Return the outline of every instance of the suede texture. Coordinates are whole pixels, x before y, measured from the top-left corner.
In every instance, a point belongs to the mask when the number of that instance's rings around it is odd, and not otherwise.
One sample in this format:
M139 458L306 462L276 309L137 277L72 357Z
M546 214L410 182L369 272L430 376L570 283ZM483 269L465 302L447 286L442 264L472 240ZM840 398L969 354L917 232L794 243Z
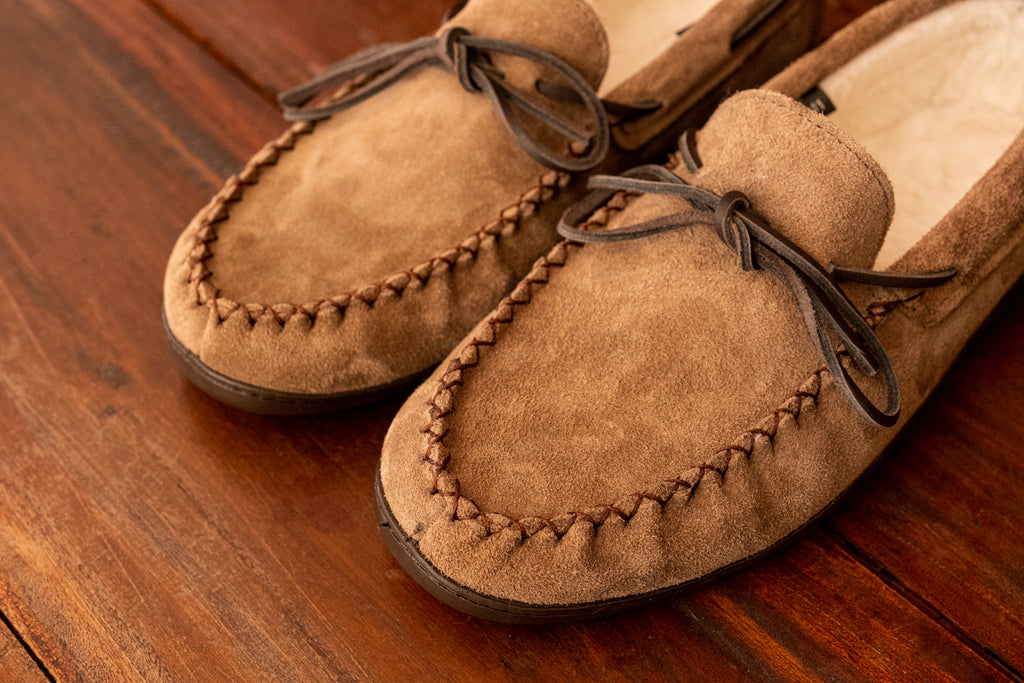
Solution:
M225 297L238 301L313 301L330 297L403 270L456 244L474 229L496 219L498 212L536 184L545 169L519 148L485 97L466 91L452 75L438 68L424 68L365 101L361 106L340 113L318 125L315 137L299 137L297 146L260 176L259 195L234 207L208 262ZM559 25L548 21L549 3L532 0L518 3L514 20L506 19L497 0L475 0L452 22L478 35L533 45L569 62L596 88L609 58L603 30L588 4L563 2ZM520 86L549 75L516 60L495 56L495 66L508 74L514 65L527 74L513 80ZM307 225L344 225L340 230L308 230ZM495 207L495 196L506 202ZM367 248L379 242L387 248Z
M811 521L867 470L929 394L972 334L1024 270L1023 137L894 268L928 270L959 266L958 277L936 289L909 291L860 286L847 288L892 358L904 395L901 422L889 430L863 423L842 398L808 341L788 292L765 272L745 273L709 226L698 226L633 242L556 246L406 403L385 439L380 471L385 498L400 525L436 569L458 583L485 595L539 605L578 604L640 594L692 581L768 549ZM886 176L863 148L827 120L780 94L764 91L738 94L723 105L697 137L703 168L683 175L689 182L721 192L741 189L770 223L822 261L864 267L871 265L893 214L893 196ZM772 88L796 96L885 34L947 3L895 0L856 23L794 67L797 74L817 73L810 83L783 72ZM618 197L591 218L592 230L634 223L681 209L680 201L655 196ZM878 382L861 379L878 401Z
M1024 210L1024 178L1019 170L1024 167L1024 137L1018 136L1005 153L971 188L967 195L960 201L913 247L888 268L896 271L923 270L935 263L946 263L959 269L959 277L936 292L909 302L907 307L922 324L931 325L942 321L974 291L975 285L990 274L1014 243L1007 240L1007 235L1014 234ZM802 57L765 84L763 88L797 98L864 51L903 26L939 9L957 4L948 0L918 0L910 3L885 3L851 24L830 39L827 50L819 49Z
M617 101L654 101L664 105L657 113L634 122L626 121L613 130L617 144L626 149L638 149L650 144L662 129L669 128L673 132L672 145L682 129L671 125L690 110L701 105L700 100L708 90L721 84L727 94L760 85L810 48L820 21L823 3L812 0L783 3L752 32L737 44L733 44L733 38L753 13L764 6L763 2L752 4L744 0L723 0L708 11L704 18L687 29L680 38L642 70L612 91L608 98ZM715 100L697 125L703 122L719 102ZM734 74L748 74L744 80L729 82ZM667 148L668 138L663 137L663 144Z
M550 516L607 502L694 465L708 444L722 444L786 399L789 391L820 365L785 287L765 271L749 274L738 269L738 257L703 226L624 243L587 245L574 251L570 262L554 271L501 337L501 349L472 371L473 381L459 390L459 408L448 422L447 446L456 456L447 469L462 482L462 493L484 508L520 517ZM691 182L722 194L731 189L745 192L759 212L796 244L805 244L817 261L869 266L891 216L892 196L882 171L862 161L865 153L805 107L774 93L747 90L721 105L699 137L706 164ZM613 228L687 209L683 199L643 195L607 223ZM541 407L537 393L551 387L559 402ZM794 188L806 199L800 205L792 202Z
M433 367L489 311L557 240L553 227L561 213L583 193L584 178L546 169L526 155L500 121L486 96L465 92L451 74L426 67L354 107L317 124L298 124L268 145L199 213L177 242L165 275L165 313L171 333L207 366L234 379L273 390L317 394L359 391L399 381ZM705 32L730 34L760 8L756 0L726 0L669 48L679 66L643 70L616 90L633 98L660 86L653 76L672 72L678 92L661 98L667 112L616 125L612 135L618 141L628 124L635 152L615 144L601 170L615 173L652 154L651 142L683 125L697 125L696 117L718 101L723 85L754 86L802 51L813 35L818 8L812 0L789 0L742 45L742 55L705 52ZM477 34L537 46L568 62L596 87L608 62L608 44L597 16L584 0L517 0L513 11L497 0L473 0L450 22ZM497 58L495 64L521 85L545 75L521 61ZM783 31L787 37L774 47L772 37Z

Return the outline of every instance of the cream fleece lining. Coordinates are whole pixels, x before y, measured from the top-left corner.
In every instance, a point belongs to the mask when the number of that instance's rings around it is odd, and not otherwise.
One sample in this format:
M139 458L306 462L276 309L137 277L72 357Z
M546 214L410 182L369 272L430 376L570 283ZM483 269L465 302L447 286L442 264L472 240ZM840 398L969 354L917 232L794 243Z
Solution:
M837 107L829 117L861 143L873 155L893 183L896 207L894 220L874 267L887 268L908 250L957 203L1006 150L1024 126L1024 3L1019 0L966 0L936 12L891 35L821 82L821 87Z
M676 32L692 24L715 4L714 0L589 0L600 18L607 34L610 51L609 67L601 89L602 94L608 93L646 65L675 41Z

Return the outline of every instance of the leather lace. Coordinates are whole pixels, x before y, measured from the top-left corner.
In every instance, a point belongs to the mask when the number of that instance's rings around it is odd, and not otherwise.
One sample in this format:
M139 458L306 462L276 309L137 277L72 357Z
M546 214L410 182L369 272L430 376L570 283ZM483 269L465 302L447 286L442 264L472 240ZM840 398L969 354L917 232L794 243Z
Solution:
M826 270L799 247L772 228L751 210L749 198L735 190L722 195L690 185L664 167L647 164L618 176L593 176L589 182L592 193L563 216L557 230L563 237L580 242L608 242L630 240L700 224L712 224L722 242L737 253L743 271L765 269L787 287L795 299L812 343L823 358L843 397L859 416L872 425L891 426L898 422L901 406L899 383L890 359L873 329L864 319L837 283L845 281L900 288L924 288L940 285L956 275L956 269L922 273L881 272L830 265ZM687 200L693 210L678 213L612 230L592 231L581 230L577 226L613 195L621 191L677 196ZM833 337L842 345L860 371L870 377L880 372L886 388L886 405L881 409L868 398L840 361L840 350Z
M451 27L435 37L426 37L403 44L382 44L367 49L339 62L311 81L282 93L278 98L287 120L318 120L345 110L371 97L421 66L439 67L455 75L466 92L486 94L504 123L527 154L540 163L551 168L571 172L593 169L606 155L610 142L610 127L604 105L588 82L573 68L558 58L537 48L508 41L475 36L461 27ZM500 70L492 65L491 56L498 54L526 59L559 72L567 85L556 87L554 96L538 82L535 92L528 92L511 85ZM536 139L520 122L525 116L574 143L586 146L586 151L576 158L556 153ZM343 97L315 107L307 107L311 100L360 76L369 76L368 80ZM581 107L585 112L585 125L568 120L549 105L556 102Z

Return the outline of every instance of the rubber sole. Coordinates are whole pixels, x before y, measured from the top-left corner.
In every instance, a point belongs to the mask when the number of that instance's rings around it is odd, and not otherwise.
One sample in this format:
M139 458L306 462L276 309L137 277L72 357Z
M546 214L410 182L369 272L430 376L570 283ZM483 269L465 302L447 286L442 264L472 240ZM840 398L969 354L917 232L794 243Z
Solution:
M402 531L384 496L378 467L375 480L376 514L380 533L385 544L404 570L425 590L440 601L469 615L491 621L516 624L535 625L562 623L600 618L653 605L712 582L727 574L739 571L784 549L804 535L822 519L827 516L867 479L882 457L878 457L857 479L850 487L802 526L762 551L693 580L642 594L586 603L563 605L539 605L488 596L472 590L452 580L435 567L420 553L417 542Z
M163 323L168 343L177 364L188 380L200 389L222 403L247 412L270 415L293 416L327 413L350 409L389 398L398 394L407 393L430 374L431 368L391 383L354 391L325 394L311 394L279 391L258 386L234 379L215 370L204 363L175 337L169 327L164 313Z

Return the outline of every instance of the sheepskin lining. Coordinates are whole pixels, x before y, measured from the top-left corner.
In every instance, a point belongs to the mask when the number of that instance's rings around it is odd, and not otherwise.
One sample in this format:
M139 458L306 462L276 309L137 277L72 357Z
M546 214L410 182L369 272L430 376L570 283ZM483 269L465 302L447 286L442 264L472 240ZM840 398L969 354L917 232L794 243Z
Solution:
M959 201L1006 150L1024 126L1024 3L1019 0L966 0L936 12L891 35L825 79L820 85L837 108L829 117L866 147L889 177L894 188L896 210L892 225L874 266L885 269L906 252Z
M679 30L691 25L715 4L714 0L589 0L600 18L607 32L610 54L608 70L601 89L602 95L610 92L637 72L673 43Z

